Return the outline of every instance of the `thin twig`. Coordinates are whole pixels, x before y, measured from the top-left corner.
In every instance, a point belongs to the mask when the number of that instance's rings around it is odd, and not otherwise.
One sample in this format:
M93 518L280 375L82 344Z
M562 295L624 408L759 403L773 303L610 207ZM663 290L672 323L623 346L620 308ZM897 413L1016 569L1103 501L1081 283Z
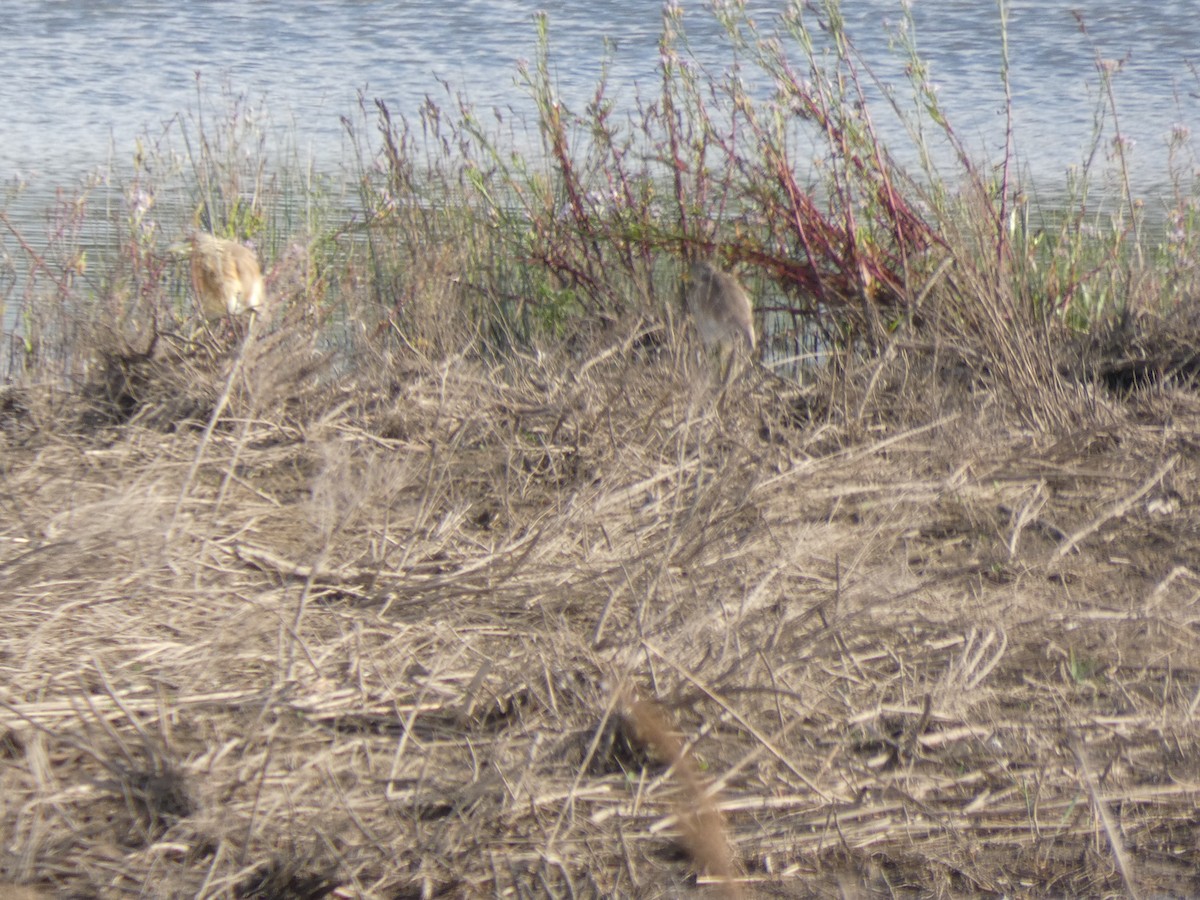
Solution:
M1177 463L1180 455L1176 454L1167 459L1136 491L1109 507L1097 517L1069 537L1058 546L1051 558L1051 562L1057 562L1070 552L1082 541L1098 530L1107 522L1123 515L1155 487Z

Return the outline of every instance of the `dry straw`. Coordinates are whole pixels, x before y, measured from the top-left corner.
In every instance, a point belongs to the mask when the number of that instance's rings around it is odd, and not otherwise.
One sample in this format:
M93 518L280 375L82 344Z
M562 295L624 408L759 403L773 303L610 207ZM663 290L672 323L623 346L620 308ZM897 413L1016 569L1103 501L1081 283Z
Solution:
M637 351L620 335L509 365L465 353L439 360L365 344L358 364L334 378L298 322L260 332L231 383L228 354L191 383L198 415L167 424L176 370L144 360L141 418L95 427L86 400L28 394L4 416L4 517L0 535L5 627L0 638L6 846L0 877L51 892L111 896L152 884L157 896L364 896L527 893L671 897L699 883L732 895L914 889L935 893L1186 893L1196 885L1185 823L1197 801L1194 629L1200 577L1186 564L1198 472L1188 449L1200 409L1185 392L1130 398L1086 439L1027 430L1016 415L906 349L803 391L751 371L729 385L722 411L688 389L686 361ZM610 685L631 677L659 699L616 702ZM1146 509L1165 490L1183 499L1167 517Z

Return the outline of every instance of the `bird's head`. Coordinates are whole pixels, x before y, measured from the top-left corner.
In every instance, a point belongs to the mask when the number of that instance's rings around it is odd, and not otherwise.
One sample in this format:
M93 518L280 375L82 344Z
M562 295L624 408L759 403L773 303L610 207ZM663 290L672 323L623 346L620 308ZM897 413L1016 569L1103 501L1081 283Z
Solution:
M185 259L191 256L195 247L196 237L196 232L190 232L188 235L173 242L166 249L167 254L173 258L178 259Z

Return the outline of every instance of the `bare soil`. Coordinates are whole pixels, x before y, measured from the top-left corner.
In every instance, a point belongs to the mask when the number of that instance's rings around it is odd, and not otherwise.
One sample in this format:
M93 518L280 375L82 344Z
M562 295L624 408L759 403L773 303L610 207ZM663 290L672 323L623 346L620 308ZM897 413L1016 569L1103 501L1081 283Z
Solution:
M630 332L492 364L472 352L430 361L411 349L330 360L297 330L264 331L229 378L235 354L165 344L146 356L110 355L81 388L9 387L0 405L0 880L42 897L316 897L557 896L1021 897L1200 896L1200 401L1186 383L1149 383L1124 390L1073 380L1062 395L1064 428L1032 428L1017 397L975 373L903 347L801 386L749 369L723 390L683 344L638 342ZM205 437L227 383L232 393Z

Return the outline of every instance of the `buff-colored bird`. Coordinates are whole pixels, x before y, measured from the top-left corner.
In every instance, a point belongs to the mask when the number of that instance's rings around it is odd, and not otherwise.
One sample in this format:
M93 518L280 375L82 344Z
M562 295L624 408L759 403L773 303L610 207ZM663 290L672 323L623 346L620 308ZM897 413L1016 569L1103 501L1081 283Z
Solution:
M264 285L260 266L254 251L238 242L215 237L205 232L194 231L186 244L173 246L173 250L190 249L192 283L198 308L206 319L231 318L245 313L259 310L264 300Z
M739 342L744 343L746 351L752 352L756 346L753 323L753 308L749 298L736 278L706 261L697 261L691 265L686 281L686 303L705 348L716 352L723 382L728 383L734 374Z

